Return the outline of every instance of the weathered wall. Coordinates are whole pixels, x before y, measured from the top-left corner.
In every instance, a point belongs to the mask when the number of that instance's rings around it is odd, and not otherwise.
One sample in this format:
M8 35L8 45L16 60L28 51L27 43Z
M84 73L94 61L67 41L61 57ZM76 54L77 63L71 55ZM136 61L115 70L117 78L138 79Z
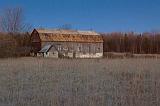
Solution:
M46 45L51 45L55 46L50 50L50 52L57 51L59 52L59 54L70 57L83 58L102 57L103 55L103 43L86 43L70 42L42 42L42 47L44 47Z
M103 57L103 53L95 53L97 54L89 53L91 54L87 53L86 54L80 53L76 53L76 58L98 58Z
M44 57L47 57L58 58L58 52L54 51L55 52L50 52L44 53Z
M46 44L47 45L51 44L49 45L53 45L61 52L67 51L70 52L83 52L84 54L87 53L102 53L103 51L103 43L84 43L70 42L42 42L41 46L42 45L43 48Z
M49 51L52 52L50 51L54 52L52 51L58 51L59 53L60 54L67 57L85 58L93 58L102 57L103 55L103 43L86 43L70 42L42 42L42 47L44 47L46 45L51 45L55 46Z
M35 52L36 53L41 50L41 41L38 33L35 29L32 33L30 38L31 42L31 46L32 52Z

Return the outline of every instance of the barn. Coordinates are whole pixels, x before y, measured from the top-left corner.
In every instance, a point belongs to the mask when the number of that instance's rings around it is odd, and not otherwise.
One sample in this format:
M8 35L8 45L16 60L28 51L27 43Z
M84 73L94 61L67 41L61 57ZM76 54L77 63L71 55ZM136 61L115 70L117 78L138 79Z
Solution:
M31 38L32 52L33 53L36 55L44 56L45 57L64 58L99 58L103 57L103 39L101 35L93 31L85 31L73 30L55 29L51 30L47 29L34 29L31 34Z

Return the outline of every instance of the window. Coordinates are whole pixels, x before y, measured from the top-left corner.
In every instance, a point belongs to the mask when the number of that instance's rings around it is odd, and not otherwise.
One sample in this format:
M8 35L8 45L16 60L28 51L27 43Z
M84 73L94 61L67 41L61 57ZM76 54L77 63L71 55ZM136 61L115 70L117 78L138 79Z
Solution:
M60 45L58 45L58 51L61 51L62 50L62 46Z
M89 52L90 54L91 52L91 48L90 44L88 48Z
M81 47L78 47L78 51L80 52L81 51Z
M100 48L98 46L97 51L98 52L100 52Z
M66 45L63 50L68 51L68 47Z

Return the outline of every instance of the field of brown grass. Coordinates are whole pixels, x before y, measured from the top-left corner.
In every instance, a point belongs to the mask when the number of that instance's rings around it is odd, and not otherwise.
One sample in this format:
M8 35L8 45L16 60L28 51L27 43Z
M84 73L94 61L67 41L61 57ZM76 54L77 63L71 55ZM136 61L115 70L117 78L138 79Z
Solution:
M12 59L1 59L0 62L0 106L160 106L160 59L55 59L33 58L17 58Z

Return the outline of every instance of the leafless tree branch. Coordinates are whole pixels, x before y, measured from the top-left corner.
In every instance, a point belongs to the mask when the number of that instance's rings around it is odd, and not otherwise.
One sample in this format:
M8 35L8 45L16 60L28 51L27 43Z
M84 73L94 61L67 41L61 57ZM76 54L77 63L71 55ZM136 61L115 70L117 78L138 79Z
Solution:
M24 20L23 13L23 9L18 7L16 8L11 8L5 9L3 15L1 17L0 23L1 29L2 31L7 32L13 33L22 32L27 32L31 29L31 25L25 23Z

